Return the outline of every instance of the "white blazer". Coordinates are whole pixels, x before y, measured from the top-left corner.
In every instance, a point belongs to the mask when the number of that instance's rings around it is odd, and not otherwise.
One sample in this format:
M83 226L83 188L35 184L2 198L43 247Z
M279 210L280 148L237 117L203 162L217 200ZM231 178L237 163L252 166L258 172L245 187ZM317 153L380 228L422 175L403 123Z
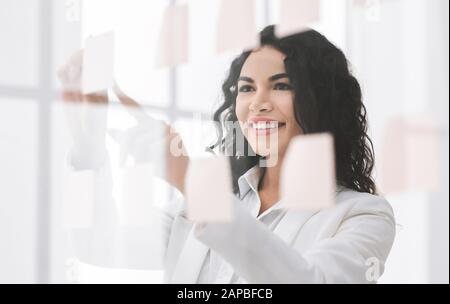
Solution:
M253 217L239 205L239 199L235 200L235 220L229 224L208 224L200 229L185 219L183 212L174 219L168 245L166 260L166 282L175 283L196 283L205 258L209 248L214 249L232 266L237 274L249 283L374 283L383 272L385 263L393 243L395 232L395 223L392 209L385 199L375 196L346 189L337 194L336 206L332 209L319 211L285 212L281 220L273 231Z
M384 270L384 266L395 237L395 222L392 208L386 200L377 196L345 189L337 193L335 208L317 211L283 211L280 219L273 231L250 214L243 206L241 199L233 195L235 218L230 224L210 224L201 227L187 220L183 206L175 212L161 212L152 219L154 226L145 228L121 226L118 221L111 194L112 187L109 170L105 166L96 171L95 186L97 203L95 207L94 226L90 229L72 229L71 239L75 254L82 261L100 266L139 269L164 269L164 281L168 283L196 283L208 252L209 248L220 254L225 261L232 266L237 275L247 283L374 283Z

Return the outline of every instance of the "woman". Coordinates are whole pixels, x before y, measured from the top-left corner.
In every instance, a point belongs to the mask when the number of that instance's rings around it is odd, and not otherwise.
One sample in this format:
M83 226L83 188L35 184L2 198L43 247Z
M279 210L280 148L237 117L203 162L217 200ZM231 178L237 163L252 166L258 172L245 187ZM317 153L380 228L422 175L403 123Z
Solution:
M367 134L366 114L357 80L350 74L344 54L319 33L312 30L280 39L275 38L274 29L272 25L261 32L261 47L245 52L233 61L229 74L223 85L224 102L214 115L214 120L219 123L218 142L210 148L229 153L234 191L234 220L229 223L209 223L200 225L186 220L184 209L161 216L164 236L163 254L166 281L177 283L205 283L209 282L240 283L374 283L382 272L395 236L395 221L391 207L385 200L377 196L375 184L371 177L374 159L371 142ZM285 210L279 196L280 169L288 144L294 136L328 131L334 136L337 184L336 207L326 210L295 212ZM168 180L183 192L184 174L189 158L168 156ZM279 144L264 150L260 143L261 136L272 136L276 132ZM274 166L262 167L259 160L274 157L278 159ZM237 132L228 127L236 122L240 125ZM245 139L242 148L236 143L242 135ZM122 102L131 101L122 95Z

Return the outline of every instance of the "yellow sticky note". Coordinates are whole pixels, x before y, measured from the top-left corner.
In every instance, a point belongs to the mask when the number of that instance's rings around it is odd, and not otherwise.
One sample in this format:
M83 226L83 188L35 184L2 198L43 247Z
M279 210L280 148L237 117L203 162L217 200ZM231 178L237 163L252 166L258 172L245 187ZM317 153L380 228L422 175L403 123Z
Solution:
M307 30L309 24L318 21L320 18L320 0L280 0L280 24L276 28L276 33L278 37L281 37L290 35Z
M230 167L227 158L222 156L212 158L195 160L191 160L186 177L186 182L185 186L186 192L186 198L188 206L187 215L189 220L201 222L224 222L232 220L232 203L231 198L232 192Z
M329 134L325 133L314 135L303 135L293 138L290 143L283 162L280 182L281 198L286 208L293 210L318 210L324 208L328 208L334 206L336 185L335 178L335 167L333 143L333 137Z

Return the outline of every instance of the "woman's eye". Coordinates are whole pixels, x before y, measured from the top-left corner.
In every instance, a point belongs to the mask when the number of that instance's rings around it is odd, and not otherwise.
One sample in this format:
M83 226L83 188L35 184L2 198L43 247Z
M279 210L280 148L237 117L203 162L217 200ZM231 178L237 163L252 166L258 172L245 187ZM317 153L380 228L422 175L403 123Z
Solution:
M244 85L239 88L239 92L249 92L253 90L253 88L249 85Z
M275 83L274 89L277 90L290 90L292 89L291 85L290 85L286 83L277 83L276 85Z

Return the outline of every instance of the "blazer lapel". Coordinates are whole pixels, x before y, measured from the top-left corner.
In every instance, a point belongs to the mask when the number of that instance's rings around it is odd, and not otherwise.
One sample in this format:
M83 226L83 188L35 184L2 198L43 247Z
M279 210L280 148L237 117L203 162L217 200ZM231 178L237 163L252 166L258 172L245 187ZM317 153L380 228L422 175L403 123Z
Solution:
M296 237L303 226L306 222L308 220L315 214L319 212L318 210L314 211L294 211L290 210L285 212L283 217L278 224L274 230L274 233L284 240L287 244L292 245Z

